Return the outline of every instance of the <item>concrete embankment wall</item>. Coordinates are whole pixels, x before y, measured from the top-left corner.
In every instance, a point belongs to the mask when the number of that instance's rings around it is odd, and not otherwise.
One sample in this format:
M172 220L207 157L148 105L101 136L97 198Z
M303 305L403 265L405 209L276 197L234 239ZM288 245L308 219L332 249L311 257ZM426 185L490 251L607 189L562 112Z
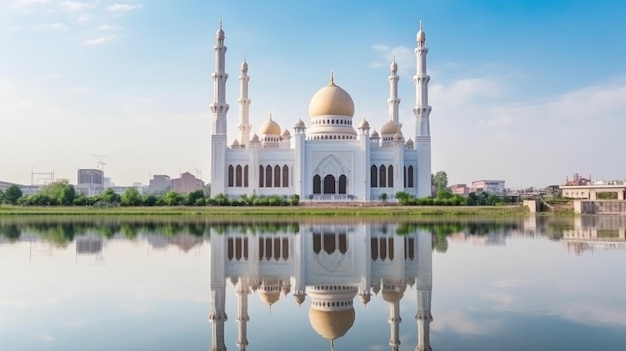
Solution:
M626 200L580 200L574 202L574 209L575 213L584 214L615 214L626 215Z

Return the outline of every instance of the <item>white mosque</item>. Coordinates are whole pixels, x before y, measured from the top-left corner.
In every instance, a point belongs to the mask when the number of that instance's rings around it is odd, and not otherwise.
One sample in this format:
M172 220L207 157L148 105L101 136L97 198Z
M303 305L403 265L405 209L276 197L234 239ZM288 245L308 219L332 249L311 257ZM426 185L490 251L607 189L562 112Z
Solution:
M330 350L334 349L340 338L348 334L355 324L356 318L355 304L367 304L373 299L383 299L389 306L388 317L390 350L399 351L401 342L400 335L402 319L400 314L402 302L416 307L415 322L404 325L410 329L402 334L416 335L415 351L431 351L430 338L432 279L432 233L418 229L403 235L396 234L400 225L393 223L357 223L353 224L311 223L300 224L296 234L292 229L269 233L238 227L210 236L210 272L211 308L209 319L212 325L211 351L225 351L228 344L236 344L238 350L243 351L255 340L248 340L248 322L256 317L249 314L249 299L257 295L254 299L270 306L277 303L288 303L308 306L308 317L311 328L330 343ZM227 284L233 284L237 304L227 313ZM236 337L227 338L226 330L236 330ZM254 326L263 328L264 322L258 319ZM342 349L353 349L349 344L343 343ZM283 302L290 293L294 296ZM362 328L353 333L363 333ZM409 291L416 295L410 298Z
M211 142L211 193L237 197L243 195L298 195L302 201L371 201L385 198L392 199L397 192L405 192L418 197L431 196L431 142L429 116L432 108L428 104L428 84L430 79L426 69L426 36L421 24L417 33L415 89L416 93L416 104L413 110L416 119L414 140L405 138L399 117L398 68L395 61L391 63L389 80L390 88L388 121L376 132L365 119L353 122L355 107L352 97L336 83L332 74L328 84L317 91L310 100L308 125L301 119L295 122L292 133L269 117L253 135L249 117L250 99L248 95L248 64L245 60L241 65L240 83L238 136L229 145L227 139L228 116L229 106L226 102L226 82L228 78L225 68L225 35L221 24L216 34L213 102L210 107L213 115Z

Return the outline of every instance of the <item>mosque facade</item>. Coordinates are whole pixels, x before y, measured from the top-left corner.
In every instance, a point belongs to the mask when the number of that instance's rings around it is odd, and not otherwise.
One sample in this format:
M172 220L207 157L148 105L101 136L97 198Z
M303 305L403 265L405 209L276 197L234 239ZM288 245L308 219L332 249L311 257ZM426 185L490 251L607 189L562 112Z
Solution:
M414 139L405 139L399 115L398 80L398 67L394 59L390 67L389 86L389 119L378 131L365 120L354 121L355 106L352 97L336 83L332 73L328 84L317 91L310 100L308 124L299 118L291 130L282 127L270 116L254 134L249 119L250 100L248 93L249 80L248 65L245 58L240 70L239 115L236 138L229 144L227 139L229 106L226 102L226 82L228 78L225 67L225 35L221 23L216 35L215 56L215 70L212 76L214 87L213 102L210 107L212 112L211 159L211 193L237 197L243 195L298 195L302 201L372 201L382 199L393 199L396 192L405 192L417 197L431 196L431 142L429 118L432 107L428 104L428 86L430 78L427 73L426 64L427 53L426 36L421 24L417 34L415 87L416 103L413 110L415 121Z

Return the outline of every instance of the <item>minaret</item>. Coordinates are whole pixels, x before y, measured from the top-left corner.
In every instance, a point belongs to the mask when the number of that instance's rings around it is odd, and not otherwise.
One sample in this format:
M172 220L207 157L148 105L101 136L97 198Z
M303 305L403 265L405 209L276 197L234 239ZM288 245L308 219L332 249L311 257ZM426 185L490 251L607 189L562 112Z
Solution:
M389 108L389 120L398 123L399 119L398 113L400 100L398 97L398 85L399 77L397 74L398 67L394 57L393 61L390 67L391 74L388 79L390 83L390 96L388 100Z
M227 113L230 107L226 102L226 82L229 76L225 71L225 55L227 48L224 44L225 36L221 21L216 36L216 45L214 46L215 58L215 70L212 74L212 78L214 83L214 91L213 102L210 106L213 116L211 143L211 178L212 194L215 195L222 193L223 194L225 190L225 160L227 144Z
M241 147L245 147L248 145L250 138L250 132L252 127L249 121L249 106L251 101L248 97L248 85L250 78L247 73L248 71L248 65L244 56L244 60L241 65L241 75L239 76L240 86L240 96L238 100L240 106L239 115L239 123L237 127L240 132L240 139L239 137Z
M211 301L211 310L209 316L209 320L212 324L211 333L211 344L210 351L226 351L224 327L227 320L227 315L225 309L226 288L225 281L225 263L226 241L224 235L214 235L210 243L211 247L211 258L209 262Z
M240 278L236 291L238 298L238 311L237 315L238 331L238 337L237 344L240 351L245 351L248 344L247 335L247 323L250 319L248 313L248 296L249 292L248 277L244 277L246 276Z
M428 104L428 84L431 77L427 75L426 62L426 58L428 51L426 44L426 36L420 20L420 28L417 34L417 47L415 51L417 59L417 69L414 78L416 89L416 105L413 110L416 118L416 123L415 144L418 158L417 173L417 197L426 197L431 195L431 142L429 116L432 108Z
M433 320L431 312L432 276L432 233L425 231L418 231L417 242L418 268L416 283L418 308L416 316L418 333L418 340L415 351L431 351L430 338L430 324Z

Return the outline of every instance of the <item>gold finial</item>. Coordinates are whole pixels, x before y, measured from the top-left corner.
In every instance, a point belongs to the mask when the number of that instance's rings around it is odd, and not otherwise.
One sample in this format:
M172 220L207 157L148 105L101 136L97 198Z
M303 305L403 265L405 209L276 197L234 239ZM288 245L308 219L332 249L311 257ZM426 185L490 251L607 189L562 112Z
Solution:
M222 30L222 19L220 16L219 25L219 29Z
M423 24L421 18L420 21L420 31L423 31Z
M334 80L334 73L331 69L330 81L330 85L335 85Z

